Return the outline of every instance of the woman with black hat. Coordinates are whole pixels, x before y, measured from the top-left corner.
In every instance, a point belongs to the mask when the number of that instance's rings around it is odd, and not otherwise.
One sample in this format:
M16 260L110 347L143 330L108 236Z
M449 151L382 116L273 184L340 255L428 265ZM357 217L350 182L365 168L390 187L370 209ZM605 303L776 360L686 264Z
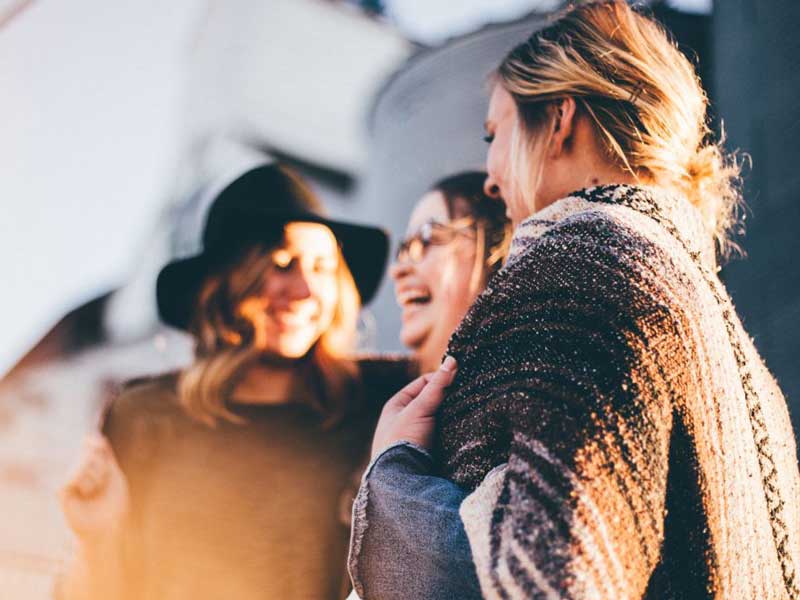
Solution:
M273 164L250 170L223 189L212 205L205 225L202 254L168 264L159 275L157 290L159 313L166 323L189 331L196 339L196 360L181 373L129 383L110 406L101 436L89 441L81 467L61 495L66 518L78 537L78 558L62 590L68 598L337 598L346 594L347 501L343 499L351 474L363 460L379 409L366 400L386 397L410 378L408 363L351 359L359 305L373 296L384 269L388 241L382 230L332 221L322 216L315 197L293 173Z

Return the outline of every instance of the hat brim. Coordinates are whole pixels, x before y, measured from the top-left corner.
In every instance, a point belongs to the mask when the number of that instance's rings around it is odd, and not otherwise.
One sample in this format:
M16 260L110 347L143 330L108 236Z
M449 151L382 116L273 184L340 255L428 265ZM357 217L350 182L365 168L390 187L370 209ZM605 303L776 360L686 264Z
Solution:
M274 219L272 225L281 226L291 222L305 222L318 223L329 227L338 241L344 258L350 270L361 298L362 305L366 305L373 299L385 273L389 250L389 236L383 229L332 220L312 213L288 215L283 219ZM159 273L156 284L156 293L159 315L164 323L180 329L187 329L193 316L194 304L203 281L208 274L216 257L205 251L197 255L169 262Z

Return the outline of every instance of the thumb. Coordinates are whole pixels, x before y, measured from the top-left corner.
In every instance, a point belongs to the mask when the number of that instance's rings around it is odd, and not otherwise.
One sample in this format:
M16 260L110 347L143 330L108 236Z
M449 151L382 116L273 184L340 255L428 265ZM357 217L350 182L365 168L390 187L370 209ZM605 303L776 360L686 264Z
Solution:
M408 410L413 410L416 416L433 416L436 412L444 397L445 390L452 382L455 376L457 366L456 361L452 356L447 356L438 370L431 375L427 383L420 393L408 407Z

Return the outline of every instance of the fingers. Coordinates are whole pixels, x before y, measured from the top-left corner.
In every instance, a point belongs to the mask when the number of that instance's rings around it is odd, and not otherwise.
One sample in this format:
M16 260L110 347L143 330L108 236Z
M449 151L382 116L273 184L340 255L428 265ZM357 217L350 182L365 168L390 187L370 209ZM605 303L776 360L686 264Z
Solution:
M103 461L110 472L122 472L115 453L108 438L101 434L92 434L86 437L85 443L93 450L93 456Z
M424 388L432 374L428 373L420 376L408 384L393 396L387 403L387 405L391 404L395 409L399 410L406 406L419 395Z
M114 460L113 451L106 437L97 433L92 433L85 436L82 445L82 449L81 462L85 459L99 459Z
M409 410L413 409L420 416L433 416L444 398L445 389L452 383L455 376L457 367L455 359L451 356L447 356L438 370L431 374L426 384L414 400L413 405L409 406Z
M83 466L80 472L76 474L70 482L69 486L76 496L85 499L89 499L95 497L101 493L106 486L108 479L108 469L101 464L97 463L90 463Z
M90 498L95 496L103 490L107 484L111 473L111 469L115 466L113 454L107 440L103 436L91 435L84 439L82 453L75 469L67 482L62 489L62 496L75 496L83 498Z

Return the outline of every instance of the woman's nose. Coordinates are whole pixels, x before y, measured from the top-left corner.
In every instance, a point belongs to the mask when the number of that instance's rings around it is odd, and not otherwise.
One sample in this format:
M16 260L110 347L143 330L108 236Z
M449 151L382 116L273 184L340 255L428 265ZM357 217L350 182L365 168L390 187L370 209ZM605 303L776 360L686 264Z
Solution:
M393 261L389 268L389 273L391 278L396 281L409 274L413 267L412 263L407 259Z
M291 280L288 289L289 294L292 300L300 300L305 299L311 296L311 289L307 277L301 272L297 270Z

